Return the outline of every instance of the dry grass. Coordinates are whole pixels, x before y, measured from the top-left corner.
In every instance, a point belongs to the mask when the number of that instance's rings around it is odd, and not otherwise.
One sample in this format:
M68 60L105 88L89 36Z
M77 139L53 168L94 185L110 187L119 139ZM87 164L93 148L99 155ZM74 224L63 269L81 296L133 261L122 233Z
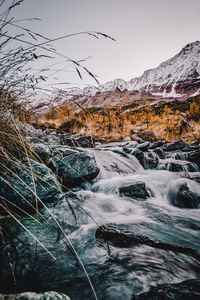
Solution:
M158 139L162 140L171 141L182 138L190 142L200 140L199 104L195 103L191 103L191 108L186 112L186 116L190 119L188 127L181 131L181 123L185 116L180 110L173 110L166 106L159 112L155 112L154 108L147 102L146 106L141 110L134 111L134 109L124 110L121 108L112 109L94 113L87 111L80 113L76 113L73 106L69 107L61 106L54 110L53 115L50 111L41 119L37 126L44 126L48 127L50 126L70 134L77 133L81 135L92 135L99 141L111 142L120 141L125 137L129 136L134 138L131 133L131 129L138 130L146 130L153 131Z

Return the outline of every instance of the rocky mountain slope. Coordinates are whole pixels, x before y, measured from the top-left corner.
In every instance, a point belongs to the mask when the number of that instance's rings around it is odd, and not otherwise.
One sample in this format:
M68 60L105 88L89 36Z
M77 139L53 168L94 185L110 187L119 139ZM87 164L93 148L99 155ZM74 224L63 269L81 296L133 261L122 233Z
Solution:
M117 79L106 83L97 87L93 86L85 87L84 89L74 88L67 91L59 91L57 95L51 95L51 100L44 101L42 103L35 103L35 111L46 111L49 107L50 102L56 106L66 99L71 99L86 107L93 107L112 106L121 105L119 106L129 105L139 99L143 100L149 97L152 98L153 96L161 98L180 98L199 95L200 93L200 40L187 45L175 56L162 63L156 68L145 71L141 77L134 78L127 82L122 79Z

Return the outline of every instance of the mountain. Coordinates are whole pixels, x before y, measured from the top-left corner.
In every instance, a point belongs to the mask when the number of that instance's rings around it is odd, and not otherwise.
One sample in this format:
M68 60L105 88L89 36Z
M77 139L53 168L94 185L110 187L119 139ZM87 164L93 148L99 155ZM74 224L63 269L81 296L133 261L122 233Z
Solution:
M187 45L176 55L170 59L162 63L156 68L145 71L141 77L132 79L128 83L128 90L134 90L147 91L165 97L175 97L190 96L195 93L200 93L200 41L196 41Z
M59 104L57 103L62 103L63 99L72 99L82 105L90 107L95 107L121 105L129 104L136 99L146 99L147 95L151 94L160 98L180 98L199 95L200 93L200 41L196 41L185 46L178 54L162 63L156 68L145 71L141 77L134 78L129 81L126 81L122 79L116 79L106 83L97 87L93 86L88 86L83 89L77 88L70 89L66 91L59 91L58 95L51 95L51 99L44 102L42 108L41 103L35 104L36 111L49 109L49 102ZM118 93L119 91L123 92L123 95ZM133 91L136 93L131 93Z

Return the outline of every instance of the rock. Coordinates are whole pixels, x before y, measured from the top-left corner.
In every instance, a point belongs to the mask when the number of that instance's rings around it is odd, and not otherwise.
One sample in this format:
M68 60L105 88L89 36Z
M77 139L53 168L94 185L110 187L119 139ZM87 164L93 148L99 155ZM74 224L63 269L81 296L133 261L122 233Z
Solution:
M38 293L28 292L17 294L10 294L6 295L4 294L0 294L0 300L70 300L70 298L64 294L52 291L48 291L50 292Z
M171 199L172 204L178 207L185 208L198 208L200 205L200 195L198 195L191 191L192 190L188 187L187 183L183 183L185 184L180 185L176 194L176 196L172 196Z
M143 143L138 145L137 148L138 149L144 152L147 151L148 151L150 143L151 142L145 142Z
M50 202L58 201L61 196L61 187L55 176L51 170L43 164L30 160L32 169L31 171L28 163L25 159L23 163L12 162L9 168L9 170L1 167L0 172L1 177L0 180L0 196L2 197L1 202L13 211L15 211L21 214L22 213L17 207L27 211L34 211L34 207L36 206L36 198L34 194L34 190L36 189L36 192L39 199L45 203ZM38 199L38 205L41 205L40 201ZM34 182L32 181L34 176Z
M163 140L159 141L156 141L151 144L149 148L149 149L153 149L163 146L166 142Z
M75 138L70 137L69 135L61 134L60 137L60 144L62 145L66 145L72 147L77 147L77 144Z
M195 162L200 168L200 150L195 150L197 151L193 151L188 154L188 158L187 159L192 162Z
M123 137L122 142L127 142L131 141L131 138L128 136L124 138Z
M136 150L133 150L130 152L132 156L133 154L141 163L144 158L144 153L139 149L134 149Z
M96 231L96 238L103 239L106 241L108 241L117 247L132 247L141 244L147 245L155 248L172 251L180 253L183 253L191 255L199 260L200 256L199 252L191 248L167 243L158 240L154 240L149 238L146 236L138 234L135 233L130 231L124 230L115 225L101 225Z
M186 161L171 159L163 159L165 160L160 161L159 165L159 169L162 170L167 170L173 172L197 172L198 170L198 166L197 168L196 164L187 162Z
M46 165L51 157L51 153L50 149L47 145L42 143L37 143L39 144L33 144L31 147L31 151L32 149L34 153L35 153Z
M152 152L146 152L144 156L144 168L147 169L152 169L157 167L159 160L158 155L156 153Z
M61 134L60 137L60 141L61 145L67 145L73 147L91 148L94 148L95 146L95 139L91 136L83 136L76 138L70 137L69 135Z
M131 300L199 300L200 298L200 279L192 279L194 280L189 280L181 282L182 283L168 284L164 284L153 287L147 292L137 295L133 295Z
M139 181L137 182L132 183L134 184L129 184L121 187L119 188L119 192L121 196L124 196L139 200L144 200L148 198L150 196L148 191L147 190L146 184L143 182Z
M77 147L88 148L94 148L95 146L95 138L91 136L81 136L82 137L78 137L76 140Z
M146 142L144 140L139 137L135 134L132 134L131 136L131 140L134 141L138 142L140 144Z
M163 147L164 150L166 151L170 151L183 150L184 148L184 151L190 151L190 145L182 140L176 140L176 141L169 143L165 144Z
M197 182L200 183L200 173L198 172L191 173L183 172L179 175L183 178L187 178L189 179Z
M158 154L159 158L164 159L165 157L165 153L163 149L159 147L157 149L156 147L153 151L157 154Z
M82 182L86 181L90 181L95 178L96 178L99 173L99 169L96 165L95 159L88 155L87 153L83 152L76 152L62 158L57 164L57 174L61 182L64 186L70 187L79 185Z
M146 141L154 142L158 139L157 138L154 132L152 131L147 131L149 130L142 131L142 130L138 132L137 135L142 139Z

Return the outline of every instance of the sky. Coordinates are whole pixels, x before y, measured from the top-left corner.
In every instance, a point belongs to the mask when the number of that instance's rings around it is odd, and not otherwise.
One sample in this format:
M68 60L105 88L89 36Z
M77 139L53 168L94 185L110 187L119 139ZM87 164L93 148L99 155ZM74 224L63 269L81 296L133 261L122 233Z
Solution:
M93 74L97 75L101 84L117 78L122 78L126 80L139 76L147 69L156 67L162 62L178 53L186 44L200 39L200 0L84 0L25 0L22 4L13 11L16 19L31 17L41 18L42 21L24 22L27 27L50 38L54 38L73 33L85 31L98 31L109 35L116 39L116 42L106 38L101 38L97 39L91 36L81 35L70 37L53 43L53 46L61 53L73 59L77 60L89 57L83 65L87 67ZM87 75L83 73L83 80L79 80L77 72L64 60L58 57L52 61L45 64L53 64L51 77L52 81L57 77L58 82L69 82L75 86L84 86L88 84L96 84ZM59 68L65 68L60 72L56 72ZM43 61L40 66L43 67Z

